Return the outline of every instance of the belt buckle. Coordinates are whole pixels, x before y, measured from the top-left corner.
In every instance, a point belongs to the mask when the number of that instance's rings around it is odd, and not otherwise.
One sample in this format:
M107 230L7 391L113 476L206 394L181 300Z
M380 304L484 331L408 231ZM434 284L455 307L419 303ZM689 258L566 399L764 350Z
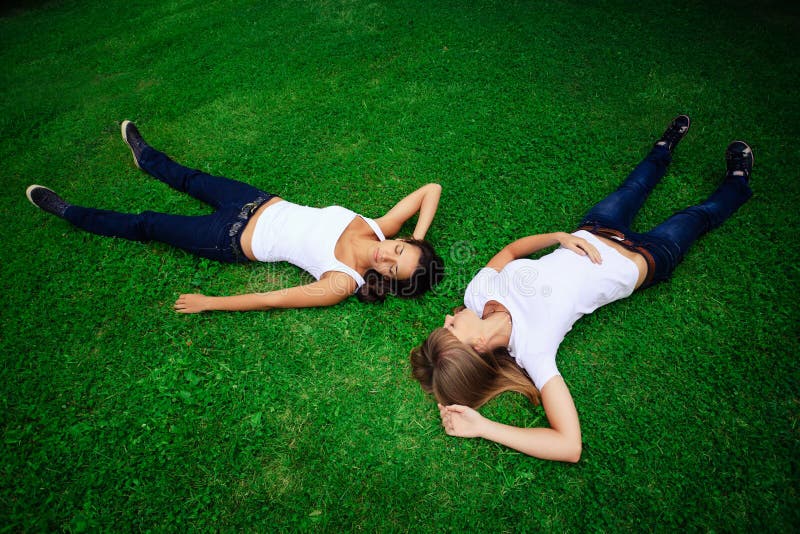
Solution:
M257 199L250 203L245 206L249 206L248 213L249 216L252 216L261 206L264 202L265 201L264 197L258 197Z
M242 206L242 208L239 214L239 218L244 220L249 218L252 215L255 203L253 201Z

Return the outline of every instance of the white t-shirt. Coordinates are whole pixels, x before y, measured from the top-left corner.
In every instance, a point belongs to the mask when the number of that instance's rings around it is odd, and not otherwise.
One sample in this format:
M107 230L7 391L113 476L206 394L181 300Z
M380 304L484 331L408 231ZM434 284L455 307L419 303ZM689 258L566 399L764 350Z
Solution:
M507 307L512 319L512 330L508 350L517 362L530 376L537 388L541 389L553 376L559 375L556 360L557 349L566 334L579 318L606 304L629 296L634 290L639 274L636 264L589 232L579 231L571 234L585 239L597 248L602 258L602 264L593 264L589 258L562 247L538 259L520 259L510 262L499 272L489 268L481 269L467 287L464 299L465 306L481 317L486 302L494 300Z
M251 243L253 254L258 261L267 262L287 261L307 271L318 280L325 272L332 271L343 272L353 278L359 288L365 282L359 273L335 257L335 247L340 237L346 228L358 214L340 206L320 208L299 205L286 201L281 201L269 206L260 216L256 224ZM383 241L385 237L377 223L371 219L362 217L372 229L379 240Z

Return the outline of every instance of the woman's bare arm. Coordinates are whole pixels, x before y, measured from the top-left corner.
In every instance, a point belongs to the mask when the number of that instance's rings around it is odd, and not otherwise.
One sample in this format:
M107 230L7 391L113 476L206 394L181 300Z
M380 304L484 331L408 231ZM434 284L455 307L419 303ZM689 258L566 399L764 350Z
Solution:
M510 262L516 259L526 257L542 249L559 244L580 255L588 256L593 263L601 263L602 259L596 248L590 243L584 239L564 232L555 232L546 234L541 234L524 237L516 240L505 247L499 252L487 263L486 267L500 271Z
M305 285L262 293L255 293L230 296L208 296L200 294L185 294L180 296L174 304L174 309L179 313L199 313L205 311L246 311L267 310L275 308L299 308L328 306L337 304L353 294L357 286L356 282L349 276L343 273L331 272L318 281Z
M431 183L421 187L401 200L384 215L375 220L386 237L393 237L399 232L403 224L415 214L419 213L416 225L412 235L413 239L423 239L431 225L437 210L442 188L439 184Z
M479 412L465 406L454 405L448 406L439 406L442 423L448 435L463 437L481 437L504 445L528 455L543 459L576 463L580 458L582 450L581 431L577 412L571 395L562 377L556 376L549 380L541 390L542 403L551 428L524 428L505 425L483 417Z

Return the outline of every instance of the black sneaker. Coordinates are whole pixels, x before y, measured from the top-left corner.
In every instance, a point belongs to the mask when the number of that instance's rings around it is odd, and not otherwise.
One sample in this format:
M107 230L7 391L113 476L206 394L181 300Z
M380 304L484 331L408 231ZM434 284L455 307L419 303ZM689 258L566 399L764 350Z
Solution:
M730 143L726 150L725 155L727 170L726 176L743 176L748 183L752 170L754 159L751 147L746 143L742 141L735 141Z
M675 117L659 140L654 144L657 146L665 146L671 153L674 149L674 148L686 134L690 126L690 118L686 115L680 115Z
M149 147L142 137L135 124L130 121L126 120L121 123L121 132L123 139L130 148L135 162L136 166L141 169L140 161L143 152L145 148Z
M26 191L26 195L30 202L41 209L60 217L63 217L66 210L70 205L53 191L46 187L34 184L28 187Z

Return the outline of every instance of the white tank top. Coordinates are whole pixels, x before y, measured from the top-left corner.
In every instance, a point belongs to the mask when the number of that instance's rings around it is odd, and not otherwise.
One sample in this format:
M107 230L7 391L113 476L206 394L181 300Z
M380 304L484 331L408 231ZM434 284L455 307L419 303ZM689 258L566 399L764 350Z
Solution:
M303 269L319 280L323 274L329 271L343 272L353 278L359 288L365 282L359 273L336 258L334 253L337 242L346 228L358 214L340 206L317 208L299 205L286 201L280 201L270 206L263 211L256 223L251 243L253 254L257 260L264 262L287 261ZM385 238L379 226L374 220L362 216L382 242Z

